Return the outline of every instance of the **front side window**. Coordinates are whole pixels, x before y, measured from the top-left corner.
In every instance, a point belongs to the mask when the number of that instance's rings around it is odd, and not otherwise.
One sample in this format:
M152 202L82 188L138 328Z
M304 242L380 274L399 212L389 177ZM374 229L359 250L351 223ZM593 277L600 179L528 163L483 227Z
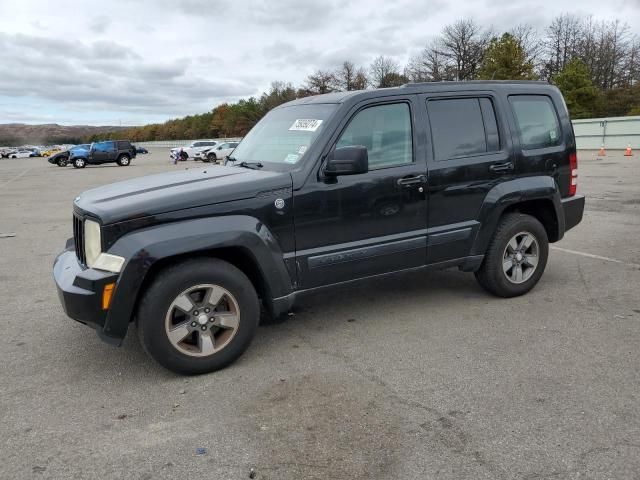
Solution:
M306 105L296 105L277 108L271 111L256 124L234 150L233 157L239 162L267 162L292 165L298 163L325 127L329 118L338 106L334 104L308 104Z
M114 150L114 142L101 142L96 144L95 145L95 150L101 152L110 152Z
M557 114L550 98L542 95L516 95L509 98L516 120L520 136L521 145L523 149L536 149L549 147L558 145L561 141L560 128Z
M427 102L427 107L432 136L433 147L435 160L439 161L462 157L483 154L500 150L500 143L495 114L491 100L487 98L458 98L454 99L431 100Z
M413 159L411 114L409 105L405 103L379 105L366 108L355 115L337 142L336 148L361 145L367 148L370 169L381 168L412 163Z

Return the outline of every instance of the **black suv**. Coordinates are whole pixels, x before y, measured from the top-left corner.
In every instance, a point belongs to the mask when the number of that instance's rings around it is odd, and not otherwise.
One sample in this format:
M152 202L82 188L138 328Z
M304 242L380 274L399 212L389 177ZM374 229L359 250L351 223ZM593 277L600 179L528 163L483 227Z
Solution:
M84 168L87 164L94 165L109 163L116 163L121 166L126 166L130 165L131 160L136 157L137 150L129 141L123 140L114 141L114 139L109 141L105 141L93 143L88 150L72 151L68 161L76 168Z
M119 345L134 320L143 346L154 359L173 371L191 374L213 371L231 363L249 346L259 323L261 304L274 316L287 312L306 292L359 279L407 270L455 267L474 274L482 287L496 296L511 297L524 294L538 283L547 263L549 242L556 242L582 219L585 197L576 194L577 180L576 144L567 109L558 89L543 82L493 82L411 84L397 88L328 94L296 100L270 111L235 149L227 165L160 174L85 191L74 201L73 236L54 264L54 275L64 309L71 318L94 327L103 340Z

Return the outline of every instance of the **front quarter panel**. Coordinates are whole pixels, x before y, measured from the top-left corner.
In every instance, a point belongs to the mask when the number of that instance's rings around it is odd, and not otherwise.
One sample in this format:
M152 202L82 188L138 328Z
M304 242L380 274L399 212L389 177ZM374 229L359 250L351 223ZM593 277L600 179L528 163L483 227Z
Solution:
M226 247L242 248L253 257L261 272L263 278L268 279L268 292L271 298L287 295L291 292L292 282L283 259L283 253L276 239L268 227L257 218L243 215L224 216L194 219L164 224L135 231L118 239L109 250L109 253L122 256L127 259L115 290L111 308L108 313L103 332L107 337L124 338L135 307L140 290L146 276L156 262L172 257L188 254L195 254Z

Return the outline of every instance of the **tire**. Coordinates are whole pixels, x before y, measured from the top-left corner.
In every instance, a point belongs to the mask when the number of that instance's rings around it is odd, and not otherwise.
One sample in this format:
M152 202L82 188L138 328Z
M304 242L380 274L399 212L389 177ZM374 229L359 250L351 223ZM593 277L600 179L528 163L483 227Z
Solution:
M148 354L164 367L176 373L190 375L208 373L224 368L240 357L250 344L256 332L260 317L260 308L257 294L251 282L244 273L234 266L222 260L211 258L197 258L169 267L160 273L143 295L137 312L138 332L141 343ZM205 292L215 292L220 299L214 309L209 310L215 300L207 307L204 298ZM220 310L227 315L228 321L214 316ZM213 342L205 342L207 336L213 337ZM169 332L174 332L172 340Z
M86 163L85 159L81 158L76 158L74 159L73 160L73 164L74 168L85 168L86 164Z
M62 157L56 161L56 164L60 167L66 167L68 163L68 159L66 157Z
M213 163L217 163L217 157L215 153L211 153L207 155L207 161Z
M500 221L488 248L481 267L475 274L477 280L484 289L497 296L508 298L522 295L528 292L537 284L543 273L547 263L549 247L547 234L545 228L536 218L528 215L512 213L504 216Z
M184 152L182 152L181 157L181 161L185 161L188 160L189 157L188 153Z
M129 166L130 164L130 158L129 156L125 154L126 155L121 155L117 160L117 164L120 166Z

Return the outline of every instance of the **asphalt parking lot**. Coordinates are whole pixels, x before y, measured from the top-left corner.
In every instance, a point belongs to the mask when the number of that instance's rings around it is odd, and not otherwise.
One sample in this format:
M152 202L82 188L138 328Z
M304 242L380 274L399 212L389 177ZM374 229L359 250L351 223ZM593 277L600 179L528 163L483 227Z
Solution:
M144 354L132 330L122 349L103 344L92 330L68 319L60 308L51 274L52 261L71 235L71 205L74 197L87 188L135 176L181 168L199 168L200 164L171 165L165 149L139 156L130 167L104 166L81 169L52 167L44 158L0 160L0 358L0 478L124 478L257 479L482 479L640 479L640 158L614 153L598 160L592 152L580 152L580 190L588 196L584 221L553 248L542 282L527 296L509 300L493 298L480 289L472 275L454 271L408 274L358 284L309 297L297 312L280 322L261 326L250 350L230 368L210 375L186 378L165 371Z

